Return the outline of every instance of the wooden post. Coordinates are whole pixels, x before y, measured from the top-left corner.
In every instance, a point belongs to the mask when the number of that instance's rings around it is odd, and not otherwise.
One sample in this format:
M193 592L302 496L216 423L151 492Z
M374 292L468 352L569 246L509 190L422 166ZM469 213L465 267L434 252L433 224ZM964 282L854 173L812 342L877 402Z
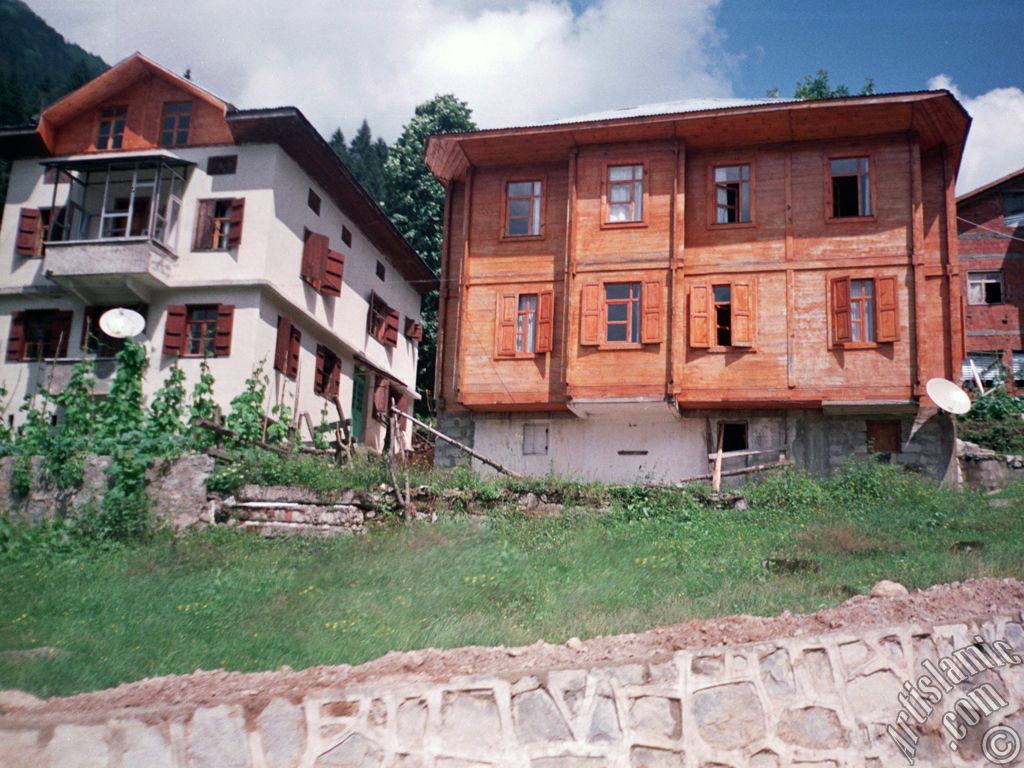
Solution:
M718 431L717 448L714 469L712 475L712 489L716 492L720 490L721 483L725 425L723 421L718 423Z

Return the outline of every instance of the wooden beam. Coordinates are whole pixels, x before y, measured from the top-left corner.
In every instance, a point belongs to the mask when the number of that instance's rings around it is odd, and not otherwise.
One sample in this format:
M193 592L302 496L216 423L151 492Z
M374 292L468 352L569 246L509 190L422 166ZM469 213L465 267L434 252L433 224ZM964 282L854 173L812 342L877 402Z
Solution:
M924 240L923 188L920 145L916 135L910 135L908 145L911 174L911 239L910 258L913 272L912 311L913 322L910 329L916 352L911 377L915 395L920 396L924 395L924 378L926 366L924 315L926 305L924 263Z
M460 442L442 433L411 415L399 411L396 407L392 406L391 412L408 419L418 426L439 438L453 445L469 455L487 465L492 467L500 472L516 478L521 478L522 475L505 467L497 462L482 455Z
M957 207L955 193L956 175L953 156L948 147L943 144L942 151L944 166L945 194L945 207L946 273L948 296L948 327L949 355L947 377L956 380L964 355L964 342L960 320L962 313L962 287L959 268L957 220Z

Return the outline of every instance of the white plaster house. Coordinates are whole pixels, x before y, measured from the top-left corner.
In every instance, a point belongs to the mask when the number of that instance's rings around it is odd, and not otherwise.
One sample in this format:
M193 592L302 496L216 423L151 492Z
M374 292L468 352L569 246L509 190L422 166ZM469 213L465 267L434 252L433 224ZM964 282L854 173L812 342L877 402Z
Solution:
M147 396L158 388L175 362L185 370L190 390L205 355L216 379L215 396L224 409L260 360L271 377L270 396L304 410L318 423L323 404L338 398L357 440L379 450L385 427L372 416L392 398L408 411L414 398L422 295L436 287L436 278L296 108L240 110L136 53L45 110L35 126L0 129L0 155L13 162L0 231L0 336L8 340L0 377L10 396L7 419L17 418L17 404L42 380L57 386L83 354L96 354L101 393L108 384L117 343L101 333L96 320L108 306L135 307L145 316L150 365L144 384Z

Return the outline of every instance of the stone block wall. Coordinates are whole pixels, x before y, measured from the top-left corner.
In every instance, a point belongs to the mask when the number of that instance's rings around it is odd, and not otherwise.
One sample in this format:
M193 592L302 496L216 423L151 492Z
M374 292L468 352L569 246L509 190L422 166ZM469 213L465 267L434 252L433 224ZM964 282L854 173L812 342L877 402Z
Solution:
M1024 480L1024 455L1007 455L966 442L958 441L957 452L964 484L970 487L990 491L1000 490L1015 482Z
M443 433L471 448L474 447L474 418L471 412L459 412L439 411L438 416L438 430ZM434 461L436 466L443 468L452 468L458 466L471 467L471 458L464 452L444 440L435 440Z
M1000 639L1024 653L1021 615L930 627L903 625L863 632L796 637L749 644L689 650L618 666L529 670L517 674L446 679L412 678L260 701L257 689L248 701L211 702L190 711L159 715L159 702L145 712L84 713L73 722L49 717L42 710L0 716L0 766L123 768L341 768L724 768L731 767L879 768L909 764L887 731L902 708L903 683L925 674L924 661L936 664L981 636L988 644ZM947 692L921 726L917 726L916 766L982 765L981 736L997 722L1024 734L1024 664L987 668ZM943 714L983 683L1004 703L955 740L941 726Z

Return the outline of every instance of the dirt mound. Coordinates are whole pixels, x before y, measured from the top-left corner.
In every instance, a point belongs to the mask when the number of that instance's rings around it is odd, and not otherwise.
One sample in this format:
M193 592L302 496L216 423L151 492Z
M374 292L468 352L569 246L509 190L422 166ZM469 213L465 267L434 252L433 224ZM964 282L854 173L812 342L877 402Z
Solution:
M553 645L540 641L530 646L515 648L473 646L448 650L427 649L408 652L394 652L359 666L314 667L300 671L282 670L259 673L234 673L221 670L146 679L108 690L49 700L42 706L33 701L32 715L58 715L65 721L95 718L112 710L130 710L134 716L144 717L147 710L191 709L201 706L243 701L249 708L281 696L298 702L310 690L377 683L422 680L442 681L451 677L476 674L512 675L546 669L580 667L657 660L677 650L757 642L773 638L824 634L837 631L856 634L862 629L901 624L944 624L991 616L1019 617L1024 609L1024 581L991 578L936 586L901 597L872 598L858 595L839 606L809 615L782 614L772 618L738 615L702 621L690 621L637 634L599 637ZM14 697L0 697L0 714L16 716L27 709Z

